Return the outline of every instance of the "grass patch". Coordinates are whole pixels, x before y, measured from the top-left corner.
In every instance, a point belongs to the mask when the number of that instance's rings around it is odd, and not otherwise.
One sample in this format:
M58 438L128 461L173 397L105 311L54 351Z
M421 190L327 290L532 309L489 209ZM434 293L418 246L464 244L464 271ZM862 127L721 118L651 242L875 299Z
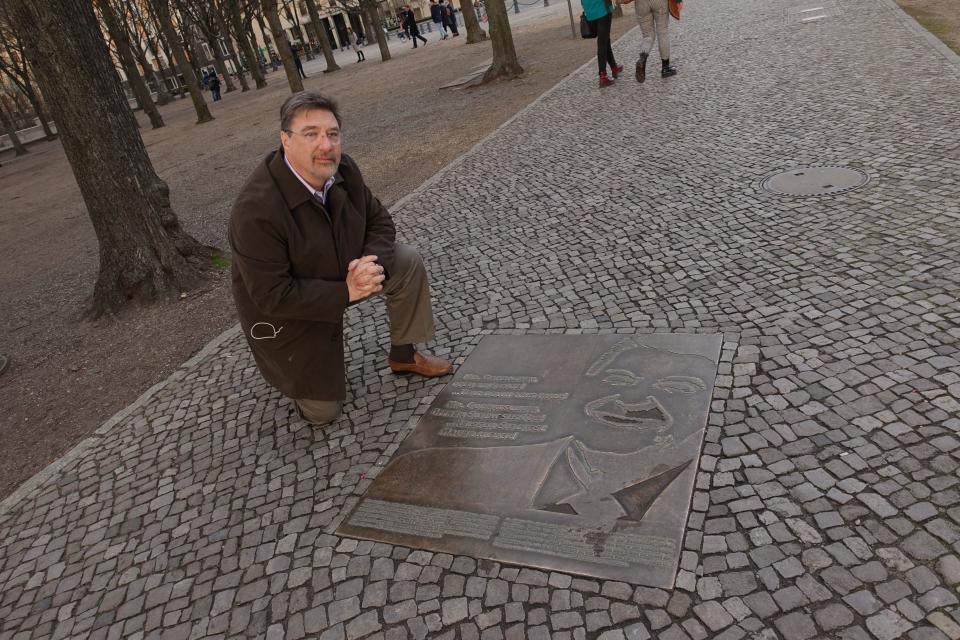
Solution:
M230 266L230 260L220 253L216 253L211 256L211 261L214 266L219 269L224 269Z
M931 7L915 6L906 2L899 1L900 6L923 27L934 35L955 52L960 55L960 24L954 24L955 20L953 21L944 16L944 11L951 11L955 9L946 2L943 7L936 3Z

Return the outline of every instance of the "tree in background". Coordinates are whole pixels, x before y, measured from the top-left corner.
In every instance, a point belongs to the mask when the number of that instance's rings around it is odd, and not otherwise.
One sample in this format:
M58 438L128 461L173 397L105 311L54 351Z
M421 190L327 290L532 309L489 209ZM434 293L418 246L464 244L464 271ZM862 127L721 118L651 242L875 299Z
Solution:
M54 140L57 136L49 125L49 119L41 97L35 87L29 66L24 51L23 39L19 35L12 27L8 18L6 2L0 0L0 75L6 78L25 95L31 106L44 131L46 140Z
M277 0L262 0L262 10L270 26L271 34L285 70L289 85L292 93L300 92L304 90L303 84L294 62L292 48L284 33L280 19Z
M7 0L12 27L30 44L25 51L42 92L47 97L66 153L98 238L100 266L91 308L93 316L112 313L133 302L148 303L195 287L204 281L215 250L196 241L182 229L170 203L168 186L156 175L119 81L91 4L72 0Z
M506 7L504 2L495 0L485 4L489 23L489 30L493 53L493 60L483 77L483 82L488 82L498 78L507 79L512 79L522 74L523 70L519 63L517 57Z
M165 40L166 46L170 48L173 60L179 73L186 85L193 102L197 117L197 125L214 120L204 99L194 67L190 61L173 22L169 0L151 0L151 6Z
M460 0L460 6L467 32L467 43L472 44L486 40L487 36L486 32L480 27L480 23L477 17L476 11L472 0Z

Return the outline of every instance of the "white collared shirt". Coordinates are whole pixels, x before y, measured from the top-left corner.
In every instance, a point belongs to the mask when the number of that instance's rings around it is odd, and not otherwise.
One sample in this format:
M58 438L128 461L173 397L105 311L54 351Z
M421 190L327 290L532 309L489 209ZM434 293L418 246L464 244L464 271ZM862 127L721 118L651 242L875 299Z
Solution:
M321 203L325 205L328 191L336 179L332 175L326 182L321 190L317 190L304 179L291 165L284 154L284 161L286 165L291 171L313 196L318 199Z

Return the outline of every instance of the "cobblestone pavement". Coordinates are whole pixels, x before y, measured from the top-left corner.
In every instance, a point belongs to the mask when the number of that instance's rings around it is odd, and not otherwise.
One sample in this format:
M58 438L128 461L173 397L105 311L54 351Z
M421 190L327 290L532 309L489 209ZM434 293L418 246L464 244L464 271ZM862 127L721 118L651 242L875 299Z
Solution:
M461 361L484 334L496 332L723 332L724 352L675 590L641 588L336 537L331 533L441 389L442 382L394 378L385 366L384 310L379 302L350 310L347 414L324 433L297 421L288 402L263 384L238 333L229 333L6 504L0 513L0 638L350 638L539 639L866 638L960 638L960 345L960 131L956 126L960 87L955 68L880 0L690 3L674 45L680 76L598 90L589 64L395 208L404 237L421 245L432 273L438 322L437 351ZM826 198L788 199L763 193L758 181L773 171L806 164L859 166L873 178L866 188ZM826 6L830 17L803 24L788 10ZM639 37L634 31L614 47L623 62L633 62Z

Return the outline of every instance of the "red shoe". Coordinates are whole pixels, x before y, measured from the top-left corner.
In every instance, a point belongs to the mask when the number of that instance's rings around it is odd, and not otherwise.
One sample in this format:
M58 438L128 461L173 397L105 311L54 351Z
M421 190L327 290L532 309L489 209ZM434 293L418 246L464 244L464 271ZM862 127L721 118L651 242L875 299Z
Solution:
M622 65L613 64L615 65L611 65L611 69L613 78L618 78L624 68Z
M614 80L607 76L606 72L601 72L599 78L599 87L604 88L610 86L614 84Z

